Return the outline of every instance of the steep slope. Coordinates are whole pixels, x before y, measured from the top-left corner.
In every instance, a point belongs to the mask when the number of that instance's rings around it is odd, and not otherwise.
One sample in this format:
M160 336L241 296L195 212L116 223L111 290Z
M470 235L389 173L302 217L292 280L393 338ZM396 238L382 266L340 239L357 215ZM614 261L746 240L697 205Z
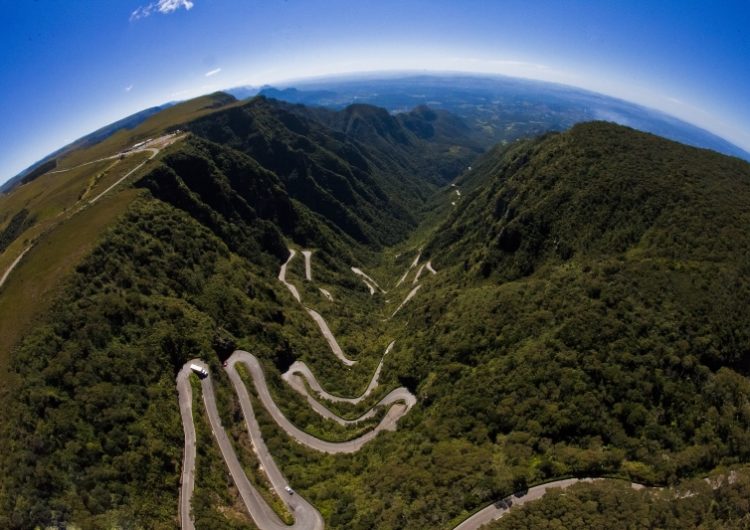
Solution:
M266 252L283 261L288 253L284 236L301 245L314 246L333 254L350 255L356 243L331 219L313 214L305 205L293 199L289 189L275 174L242 152L193 136L176 152L164 157L161 164L136 184L149 189L155 197L184 211L216 234L235 252L250 260L255 260L259 253Z
M281 179L291 196L334 223L347 234L363 244L393 244L416 225L419 210L441 179L423 168L432 151L431 143L419 139L382 109L366 106L354 106L337 113L321 110L312 110L258 97L245 104L194 122L190 126L190 130L198 135L246 153ZM463 165L474 158L478 151L465 150L453 156Z
M437 294L418 317L435 331L428 339L413 342L414 352L435 352L411 358L414 381L425 381L449 369L452 384L424 387L434 398L433 420L452 437L468 435L500 444L509 462L526 468L525 477L536 480L555 475L617 473L645 482L666 482L728 462L750 459L749 379L750 323L750 238L743 228L750 220L750 166L742 161L684 146L612 124L594 123L576 126L570 131L496 150L458 181L464 195L424 250L438 268L451 267L462 288Z
M185 135L168 134L180 128L183 123L237 103L233 97L221 92L167 106L155 113L150 110L97 131L57 153L55 160L34 169L20 180L5 188L8 193L0 193L0 231L6 244L11 243L7 253L0 252L0 269L4 270L19 255L23 248L35 242L42 234L54 229L62 220L74 214L91 201L96 201L124 181L138 176L147 160L172 142L181 140ZM22 227L17 225L7 232L10 222L25 211L29 212Z
M384 109L370 105L352 104L337 112L321 108L295 107L297 111L306 113L336 130L352 136L362 144L389 150L391 157L399 156L405 161L409 161L414 168L414 172L438 184L443 184L458 175L474 157L483 151L482 146L487 142L482 134L470 128L460 117L443 110L434 110L422 104L408 112L392 115Z
M448 240L460 233L461 243L450 250L453 256L468 259L467 266L479 268L484 276L494 274L510 279L530 274L547 263L559 264L576 256L616 257L624 255L641 258L740 263L750 250L741 227L747 219L743 201L748 191L748 163L683 146L610 124L592 123L574 127L569 133L520 143L507 149L498 148L458 182L467 191L475 191L458 208L457 213L441 227L441 238Z

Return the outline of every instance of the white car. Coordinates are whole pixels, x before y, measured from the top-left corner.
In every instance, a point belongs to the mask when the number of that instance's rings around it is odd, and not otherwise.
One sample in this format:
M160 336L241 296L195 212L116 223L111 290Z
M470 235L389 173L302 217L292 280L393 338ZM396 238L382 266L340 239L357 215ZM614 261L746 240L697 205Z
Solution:
M293 495L294 494L294 490L288 485L284 488L289 495Z

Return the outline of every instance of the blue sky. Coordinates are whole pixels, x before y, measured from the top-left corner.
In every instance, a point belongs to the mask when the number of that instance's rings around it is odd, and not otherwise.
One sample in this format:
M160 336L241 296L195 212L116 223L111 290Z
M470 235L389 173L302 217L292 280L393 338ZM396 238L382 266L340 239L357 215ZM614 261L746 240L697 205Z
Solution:
M101 126L149 106L242 84L261 84L325 74L375 70L416 69L491 72L560 82L598 91L657 108L708 129L750 151L750 1L582 0L550 1L344 0L0 0L2 14L0 88L0 183L53 150Z

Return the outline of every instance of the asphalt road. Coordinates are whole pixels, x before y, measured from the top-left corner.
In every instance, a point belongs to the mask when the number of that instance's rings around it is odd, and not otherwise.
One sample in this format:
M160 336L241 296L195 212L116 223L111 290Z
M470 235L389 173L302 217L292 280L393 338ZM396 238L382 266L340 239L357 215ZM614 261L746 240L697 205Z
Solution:
M396 309L392 314L390 318L392 318L398 311L402 309L402 308L416 293L421 287L421 285L417 285L417 286L413 288L402 302Z
M421 252L417 254L417 255L409 267L404 273L395 286L397 287L401 285L406 279L410 271L415 267L416 267L419 261L421 254Z
M520 506L526 503L539 499L545 495L548 490L555 488L563 489L580 482L591 482L596 479L589 478L579 479L574 478L555 481L530 488L525 492L520 492L504 498L481 510L454 528L454 530L476 530L485 525L502 517L508 513L512 506Z
M426 265L427 264L422 264L417 271L413 280L412 285L416 285L417 284L422 273Z
M327 290L323 288L319 288L319 290L323 296L327 299L332 302L334 301L332 296L330 292Z
M307 281L312 281L311 263L311 259L312 251L308 250L303 250L302 253L304 257L305 261L305 275Z
M281 266L278 278L281 283L284 284L298 302L301 302L301 298L296 286L286 281L287 268L290 263L296 255L296 251L290 248L289 250L290 254L286 262Z
M307 389L301 379L304 378L311 389L323 398L332 402L348 403L354 405L358 404L368 396L377 386L385 355L389 354L396 341L392 341L387 347L379 364L374 373L368 386L362 395L352 398L347 398L330 394L323 389L307 365L301 361L295 361L282 376L292 388L305 395L308 395Z
M331 454L348 453L356 452L364 445L376 437L379 432L385 430L395 430L398 420L416 403L416 399L406 388L397 388L384 397L376 406L390 406L389 410L381 421L374 429L352 440L341 442L331 442L319 439L297 428L286 418L271 397L262 368L256 357L247 352L237 351L228 359L227 371L234 385L241 402L247 399L249 405L249 397L244 384L235 369L236 363L241 362L248 369L261 402L278 425L291 437L299 443L315 450Z
M357 362L347 358L335 338L323 317L315 311L309 308L305 308L310 315L317 324L335 356L341 360L345 365L350 366L354 365Z
M369 289L371 296L375 294L376 290L380 290L384 294L388 293L380 287L375 280L365 273L360 269L356 267L351 267L351 270L356 274L361 277L363 281Z
M260 530L322 530L324 526L322 516L310 503L296 493L291 495L284 490L288 483L281 473L263 441L259 426L255 418L246 388L235 370L228 369L228 373L235 387L243 389L240 393L240 403L248 431L259 461L273 488L294 517L294 524L290 526L285 524L265 501L257 490L249 481L222 425L215 400L215 395L210 375L201 379L203 399L211 428L229 472L250 515ZM183 477L191 476L189 487L183 482L180 500L180 511L183 530L195 528L189 514L192 489L192 476L194 476L194 450L192 459L188 459L188 451L186 451L183 468ZM178 385L181 411L192 403L192 390L187 377L184 377L185 384ZM189 426L185 428L186 446L195 446L195 433L190 413ZM181 371L190 370L189 365L193 363L206 367L200 360L190 360Z
M342 425L352 425L374 416L378 407L384 405L382 400L367 412L353 420L347 420L333 413L314 398L308 390L308 386L322 398L332 402L348 403L354 405L359 403L372 393L377 386L383 363L383 357L380 362L363 394L355 398L346 398L333 395L325 391L305 363L297 360L282 376L289 386L305 397L311 408L321 416L334 421ZM384 356L391 350L396 341L392 341L385 351Z
M358 404L377 388L383 362L382 358L363 394L353 398L345 398L326 393L305 363L295 363L283 377L293 388L304 395L313 409L321 415L345 425L373 417L378 407L388 407L387 412L376 427L355 439L343 442L330 442L319 439L297 428L285 417L271 396L262 367L256 357L245 351L235 351L227 361L226 371L235 389L251 440L261 466L275 491L293 514L295 521L292 526L285 525L248 480L222 425L215 401L215 396L210 375L201 379L203 399L212 431L231 476L250 515L261 530L300 529L323 529L322 515L309 503L297 494L291 495L284 490L288 484L266 447L254 414L248 389L236 369L237 363L242 363L247 369L260 401L274 420L292 439L312 449L331 454L354 453L384 430L396 430L398 421L416 404L416 397L403 387L391 391L371 409L355 420L346 420L333 413L310 395L303 379L323 398L331 401ZM190 512L195 476L196 437L192 412L192 389L190 383L190 364L206 365L198 360L191 360L183 367L177 378L180 407L185 435L185 446L180 495L180 518L183 530L195 530ZM350 367L355 362L346 358L322 316L314 310L305 308L317 323L335 355ZM279 271L278 279L287 287L297 301L302 302L298 289L286 280L287 267L297 253L290 248L290 255ZM310 261L311 251L304 251L306 280L313 280ZM371 278L357 269L351 269L360 274L371 289L380 288ZM383 356L389 353L395 341L389 344Z
M390 392L371 409L355 420L346 420L333 413L310 394L308 387L322 398L334 402L358 404L373 392L377 386L383 363L382 358L365 391L359 397L347 398L333 395L325 391L305 363L296 361L282 377L293 389L305 396L309 404L318 414L344 425L353 424L373 416L378 407L390 407L380 422L374 429L355 439L343 442L330 442L319 439L295 427L283 414L271 396L262 367L256 357L246 351L235 351L227 362L226 371L236 391L249 434L259 461L273 488L296 519L292 526L285 525L249 481L221 424L210 375L201 380L204 402L213 433L230 473L251 516L260 530L303 529L323 530L324 526L321 514L308 502L297 494L291 495L285 491L287 482L266 447L253 411L249 393L236 368L237 363L241 363L247 368L261 403L284 432L297 442L313 449L330 454L354 453L384 430L396 430L398 420L416 404L416 398L405 388L398 388ZM181 414L185 433L185 451L181 482L180 503L180 518L183 530L195 530L189 511L194 485L196 443L192 412L192 392L189 379L191 363L205 366L201 361L191 360L183 367L177 378ZM520 506L539 499L552 489L569 487L575 483L602 480L597 478L562 479L533 487L500 500L481 510L456 526L454 530L475 530L502 517L509 512L512 506ZM346 359L322 316L310 309L306 308L318 324L335 354L349 366L355 362ZM279 272L279 280L284 283L297 300L301 301L296 287L286 281L286 268L297 253L290 248L290 256ZM351 269L361 275L372 292L377 284L358 269ZM421 285L417 285L395 311L394 316L414 295ZM418 270L414 282L418 280L423 269L436 274L429 261ZM309 265L309 252L305 251L307 280L312 280ZM417 265L419 255L399 282L404 281L409 271ZM395 340L386 349L384 356L392 350ZM640 484L631 484L635 488L642 488Z
M192 412L192 391L189 378L192 371L189 367L191 363L186 363L177 375L177 386L179 397L180 410L185 438L185 445L181 478L181 486L179 500L179 516L182 530L194 530L193 520L191 516L191 500L194 489L196 446L196 436Z

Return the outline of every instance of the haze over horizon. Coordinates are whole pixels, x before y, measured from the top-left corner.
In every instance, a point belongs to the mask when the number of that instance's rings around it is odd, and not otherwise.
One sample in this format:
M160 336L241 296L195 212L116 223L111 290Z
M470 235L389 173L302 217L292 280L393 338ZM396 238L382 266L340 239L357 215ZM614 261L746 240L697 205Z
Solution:
M122 0L111 3L74 3L36 2L34 10L19 2L6 5L6 32L0 37L4 55L2 112L5 119L0 134L0 183L65 144L117 119L151 106L242 85L278 84L290 79L368 71L446 71L499 74L567 84L654 108L699 126L750 151L750 106L742 104L750 91L749 40L750 7L745 2L666 2L659 5L644 1L598 4L582 1L565 3L513 1L491 6L483 2L418 1L400 2L277 1L255 6L236 0L210 3L204 0Z

